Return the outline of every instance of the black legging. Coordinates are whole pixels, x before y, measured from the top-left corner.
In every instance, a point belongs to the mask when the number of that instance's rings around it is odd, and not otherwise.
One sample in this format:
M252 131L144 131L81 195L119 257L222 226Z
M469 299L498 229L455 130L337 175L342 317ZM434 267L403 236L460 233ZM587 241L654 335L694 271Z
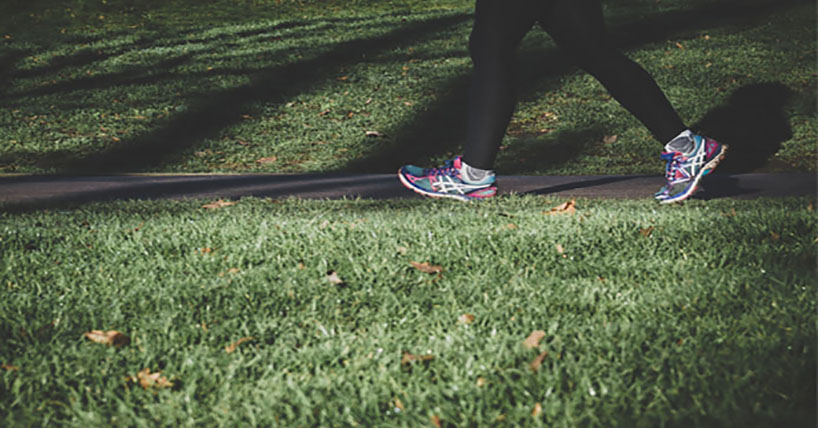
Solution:
M516 47L535 22L539 23L558 45L576 61L578 65L602 83L614 98L643 123L660 142L667 142L686 129L682 121L652 77L641 67L616 50L606 39L600 0L477 0L474 26L469 41L469 46L474 68L470 98L467 140L463 158L468 165L483 169L492 169L498 149L513 112L516 101L514 83L515 77L514 68Z

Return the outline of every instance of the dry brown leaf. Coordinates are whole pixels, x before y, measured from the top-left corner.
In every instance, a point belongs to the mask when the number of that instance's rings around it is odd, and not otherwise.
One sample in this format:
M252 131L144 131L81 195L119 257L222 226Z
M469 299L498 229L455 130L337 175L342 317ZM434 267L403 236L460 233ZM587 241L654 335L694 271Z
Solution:
M476 381L476 385L479 387L485 386L486 382L485 378L481 377L478 377Z
M424 354L426 355L415 355L408 352L404 352L401 361L401 365L406 366L418 361L421 362L425 362L430 361L434 359L434 355Z
M770 239L773 241L777 241L781 238L780 234L779 234L775 232L770 232Z
M681 43L677 42L676 43L676 47L680 49L684 49L684 47Z
M231 268L226 271L218 274L219 277L223 277L228 274L234 274L240 272L240 269L238 268Z
M441 421L440 419L437 415L433 415L430 417L430 421L435 428L441 428Z
M537 417L541 414L542 410L542 407L540 402L536 403L531 413L532 417Z
M552 208L548 211L544 212L544 214L549 215L566 214L571 215L575 214L576 210L576 201L573 199L571 200Z
M466 313L458 317L458 322L462 324L470 324L475 320L475 316L472 314Z
M18 371L19 369L19 367L18 366L10 365L3 363L1 365L0 363L0 368L4 369L6 371Z
M272 156L270 157L263 157L256 160L256 163L261 164L269 164L274 163L278 160L276 156Z
M737 214L735 210L735 208L731 208L731 211L727 213L722 213L722 216L730 218L731 217L735 217Z
M255 338L253 337L243 337L237 340L238 341L233 342L225 347L225 351L229 354L235 352L239 345L249 341L255 340Z
M212 209L219 209L225 207L236 205L239 202L229 201L225 201L222 199L218 200L208 204L203 205L202 208L214 210Z
M541 330L535 330L524 340L523 344L526 348L531 349L535 348L539 346L539 342L545 337L546 333Z
M396 397L393 403L395 408L401 410L399 411L404 411L405 409L404 405L403 404L400 399Z
M415 269L425 273L434 274L434 273L441 274L443 270L441 266L431 265L427 262L419 263L420 262L411 261L410 263Z
M655 228L653 226L649 226L649 227L640 229L639 232L643 237L650 237L653 232Z
M136 379L130 378L135 382L139 383L144 390L152 387L157 388L168 388L173 386L174 384L165 377L161 375L161 371L152 374L149 368L145 368L137 374Z
M506 229L513 230L518 229L518 226L516 224L510 223L506 225Z
M615 143L618 139L618 136L616 135L613 135L609 136L604 136L603 139L603 143L606 144L611 144Z
M209 247L205 247L200 249L201 254L209 254L215 251L215 249Z
M549 352L545 351L544 351L536 357L529 365L530 369L534 372L537 372L542 363L547 356Z
M130 338L126 335L117 331L112 330L110 331L93 330L84 334L85 337L93 342L105 345L118 347L130 344Z

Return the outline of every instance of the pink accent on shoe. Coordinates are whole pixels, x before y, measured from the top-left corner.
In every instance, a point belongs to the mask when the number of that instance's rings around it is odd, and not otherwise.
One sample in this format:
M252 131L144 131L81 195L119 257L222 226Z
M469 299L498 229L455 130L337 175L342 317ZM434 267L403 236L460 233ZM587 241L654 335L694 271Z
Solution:
M474 198L481 199L494 197L497 193L497 187L490 187L488 188L479 190L479 191L470 194L467 196Z
M454 168L455 168L459 171L462 167L462 161L460 156L459 156L455 158L453 164Z

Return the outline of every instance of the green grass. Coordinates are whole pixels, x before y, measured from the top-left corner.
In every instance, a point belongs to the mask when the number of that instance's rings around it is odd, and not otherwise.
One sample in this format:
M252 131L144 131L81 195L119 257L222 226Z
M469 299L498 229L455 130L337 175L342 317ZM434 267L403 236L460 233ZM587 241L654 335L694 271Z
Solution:
M682 206L660 207L649 201L579 201L575 216L550 216L542 213L562 201L534 196L511 196L481 204L416 201L319 201L243 199L236 205L211 212L200 207L204 202L119 202L0 216L0 416L0 425L93 425L432 426L433 415L449 426L815 426L816 309L815 302L816 218L812 199L690 201ZM176 385L171 389L145 390L124 379L145 368L160 370ZM117 349L87 342L81 335L93 329L118 329L133 338L131 344ZM524 349L522 341L535 329L546 333L538 349ZM435 356L429 362L401 365L402 352ZM412 261L442 266L441 276L413 270ZM224 347L242 337L255 338L228 355ZM528 364L541 352L548 352L538 372L531 372ZM327 271L335 271L345 284L335 286L326 280ZM462 314L474 314L473 324L457 323ZM537 402L543 412L531 417Z
M0 17L0 173L166 172L259 172L392 171L403 163L433 164L462 151L470 63L467 48L473 2L464 0L414 1L253 1L223 0L204 6L181 0L159 2L106 1L7 1ZM815 4L772 1L761 7L752 2L728 10L717 8L724 1L640 0L604 4L609 27L625 52L651 72L685 120L732 144L738 157L731 170L815 171L818 129L815 113ZM502 174L661 173L660 145L590 77L564 61L542 30L531 31L521 47L521 99L496 166ZM761 83L774 84L772 92L751 90ZM753 103L735 95L750 92ZM603 143L604 137L615 135L616 142ZM746 162L740 156L760 158Z

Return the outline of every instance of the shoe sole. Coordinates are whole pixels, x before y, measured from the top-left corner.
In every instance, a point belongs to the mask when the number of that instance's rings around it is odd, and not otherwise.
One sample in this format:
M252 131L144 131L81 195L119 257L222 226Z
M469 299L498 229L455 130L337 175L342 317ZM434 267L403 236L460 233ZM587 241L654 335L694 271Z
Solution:
M464 202L469 202L475 200L482 198L476 198L464 195L449 194L443 193L431 192L417 187L406 179L404 177L399 168L398 175L399 179L402 184L409 189L420 195L436 199L441 199L445 198L454 199Z
M660 204L666 204L684 201L694 194L698 187L700 180L705 176L711 173L719 164L724 158L729 146L723 144L721 147L720 153L703 166L702 172L693 179L693 183L678 195L659 200Z

